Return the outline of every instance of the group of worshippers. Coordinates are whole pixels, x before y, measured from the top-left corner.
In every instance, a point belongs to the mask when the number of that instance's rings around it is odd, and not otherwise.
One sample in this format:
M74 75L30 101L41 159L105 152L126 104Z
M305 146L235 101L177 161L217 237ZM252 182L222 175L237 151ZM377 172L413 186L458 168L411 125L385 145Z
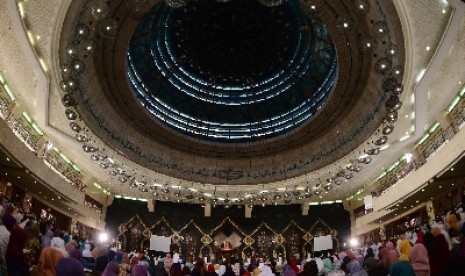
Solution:
M13 276L20 275L85 275L83 267L80 261L81 256L78 242L71 239L69 235L65 237L64 232L54 228L48 223L39 224L33 215L24 216L14 205L3 199L0 208L0 276L7 275Z
M341 268L351 275L396 276L444 276L465 275L465 231L465 227L462 226L461 231L451 237L452 231L445 231L444 223L438 222L434 222L429 226L422 227L413 235L403 235L396 243L396 247L392 241L379 245L374 245L366 250L366 254L363 259L357 258L349 253L344 256ZM360 262L365 269L357 274L353 274L351 270L351 264L355 261Z

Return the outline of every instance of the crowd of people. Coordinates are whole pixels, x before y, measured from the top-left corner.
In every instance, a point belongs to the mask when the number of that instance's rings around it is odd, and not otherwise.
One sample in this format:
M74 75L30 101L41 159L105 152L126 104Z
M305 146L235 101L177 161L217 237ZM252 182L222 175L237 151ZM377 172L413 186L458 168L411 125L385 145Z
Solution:
M444 276L465 275L465 223L465 215L450 214L441 221L426 225L404 235L400 236L398 240L372 245L364 250L348 249L344 251L316 252L314 258L302 259L297 255L286 261L259 258L258 255L248 259L249 263L227 263L221 259L216 262L207 263L202 257L197 260L182 258L177 253L173 254L158 252L156 256L144 251L123 252L104 244L99 244L78 236L73 236L56 228L53 224L47 221L38 222L33 215L23 215L14 205L4 202L0 207L0 276L42 275L46 276L59 275L73 276L90 275L115 276L149 276L281 276L315 276L328 275L332 276L343 275L366 276L409 276Z

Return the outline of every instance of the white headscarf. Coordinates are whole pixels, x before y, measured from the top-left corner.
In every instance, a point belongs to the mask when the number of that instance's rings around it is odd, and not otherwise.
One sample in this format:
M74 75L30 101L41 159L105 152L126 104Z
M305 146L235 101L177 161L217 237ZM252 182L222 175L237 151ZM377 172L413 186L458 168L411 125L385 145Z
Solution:
M65 244L63 239L59 237L53 237L51 241L51 245L50 247L57 250L61 252L65 258L68 257L68 253L65 249Z
M90 250L91 248L90 244L85 244L85 248L82 252L82 256L85 258L92 258L92 255Z
M274 274L273 274L271 269L268 265L264 265L261 270L261 276L274 276Z

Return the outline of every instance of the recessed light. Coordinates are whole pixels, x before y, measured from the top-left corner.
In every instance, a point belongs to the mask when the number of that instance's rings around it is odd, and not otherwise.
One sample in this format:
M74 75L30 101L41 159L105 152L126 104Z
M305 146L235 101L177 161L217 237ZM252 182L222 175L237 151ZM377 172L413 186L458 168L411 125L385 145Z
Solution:
M451 171L454 171L454 168L451 168Z
M442 186L439 186L439 188L442 188Z
M11 160L7 157L6 160L9 161Z
M419 203L419 200L416 200L416 203Z
M445 14L446 12L446 10L444 9L442 9L442 13Z
M430 46L427 46L426 49L428 51L430 51L431 47L430 49Z

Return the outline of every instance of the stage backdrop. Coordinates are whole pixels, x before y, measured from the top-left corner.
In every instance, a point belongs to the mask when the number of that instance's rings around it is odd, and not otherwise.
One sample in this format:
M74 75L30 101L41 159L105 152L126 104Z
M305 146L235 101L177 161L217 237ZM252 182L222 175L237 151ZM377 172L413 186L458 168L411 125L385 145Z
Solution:
M163 202L157 202L153 213L149 213L145 202L121 199L115 199L112 205L107 208L106 228L117 241L121 242L123 249L128 250L143 248L150 249L150 235L172 237L171 251L176 251L182 256L189 258L203 257L209 260L228 257L241 261L246 261L254 254L266 258L271 257L284 259L293 256L297 253L306 258L309 253L313 255L315 238L330 235L335 249L350 237L350 216L341 204L310 206L309 215L302 217L300 205L269 206L264 207L254 206L252 213L252 218L245 218L244 207L233 206L227 209L221 206L212 209L211 217L204 217L204 210L200 205L182 204Z

